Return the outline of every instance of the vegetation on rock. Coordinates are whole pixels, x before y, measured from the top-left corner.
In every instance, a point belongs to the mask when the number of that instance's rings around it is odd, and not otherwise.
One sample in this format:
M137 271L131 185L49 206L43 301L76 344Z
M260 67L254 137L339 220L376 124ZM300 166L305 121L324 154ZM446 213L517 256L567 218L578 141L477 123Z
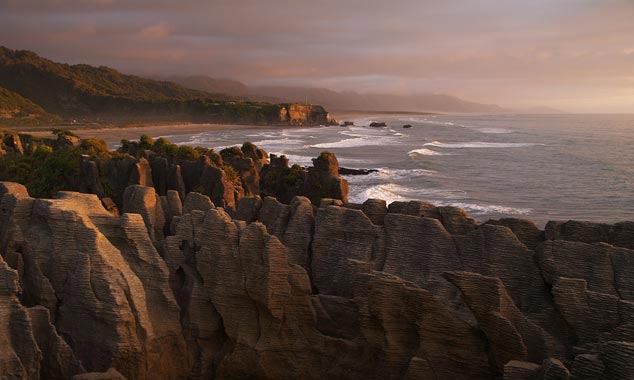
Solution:
M0 87L0 114L0 120L9 125L19 125L15 115L25 122L32 119L32 124L55 123L63 118L70 119L70 124L77 125L88 122L109 123L152 122L173 121L233 123L266 125L271 124L327 124L327 113L321 106L310 106L302 113L292 118L284 118L295 105L289 104L275 104L249 101L233 97L189 89L170 82L153 80L131 75L126 75L107 67L96 67L84 64L72 65L57 63L39 56L33 52L0 47Z

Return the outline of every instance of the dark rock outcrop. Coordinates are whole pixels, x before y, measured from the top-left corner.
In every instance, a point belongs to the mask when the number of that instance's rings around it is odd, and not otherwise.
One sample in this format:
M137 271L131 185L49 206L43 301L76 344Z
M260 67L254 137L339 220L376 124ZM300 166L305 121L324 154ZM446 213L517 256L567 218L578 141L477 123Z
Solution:
M347 181L339 176L339 167L337 159L334 154L327 152L322 152L319 157L313 159L313 167L309 168L304 184L303 195L307 196L313 204L318 205L322 198L332 198L339 199L346 203L348 199L348 185Z
M24 154L24 149L19 135L17 132L5 130L0 130L0 156L9 152L20 154Z

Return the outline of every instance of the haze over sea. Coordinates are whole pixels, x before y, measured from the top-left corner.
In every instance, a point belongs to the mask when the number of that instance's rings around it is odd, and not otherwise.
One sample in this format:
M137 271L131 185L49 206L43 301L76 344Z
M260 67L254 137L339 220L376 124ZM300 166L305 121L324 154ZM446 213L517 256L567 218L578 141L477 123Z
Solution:
M325 149L337 154L340 166L351 168L378 169L377 173L364 176L347 176L350 186L350 201L360 203L369 198L380 198L389 202L407 200L423 200L439 205L450 205L463 208L479 221L502 217L520 217L532 219L542 226L549 220L576 219L609 222L633 220L634 214L634 115L515 115L475 116L437 115L433 116L387 115L351 118L355 125L350 127L280 128L227 131L165 136L178 144L197 145L220 149L250 141L272 153L287 155L291 164L310 165L311 159ZM373 121L385 121L388 128L372 128L367 126ZM411 124L412 128L402 129L403 124Z

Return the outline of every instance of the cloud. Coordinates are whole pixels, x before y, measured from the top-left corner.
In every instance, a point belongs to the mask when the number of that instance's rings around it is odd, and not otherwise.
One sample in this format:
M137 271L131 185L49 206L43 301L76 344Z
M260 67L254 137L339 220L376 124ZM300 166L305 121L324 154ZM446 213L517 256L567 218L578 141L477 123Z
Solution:
M140 37L145 38L151 39L164 38L170 35L172 28L166 24L163 23L159 24L146 27L140 30L139 35Z
M216 77L231 77L251 83L326 85L331 88L378 92L446 92L476 100L512 105L533 105L541 102L556 107L565 104L568 109L588 110L588 97L597 96L595 110L607 109L602 99L618 99L619 107L634 106L631 81L621 79L633 77L634 57L634 3L630 0L557 0L512 1L476 0L465 1L417 0L323 0L319 2L299 0L291 4L286 0L180 0L0 0L0 44L15 48L30 49L57 60L73 63L105 64L129 72L144 74L204 74Z

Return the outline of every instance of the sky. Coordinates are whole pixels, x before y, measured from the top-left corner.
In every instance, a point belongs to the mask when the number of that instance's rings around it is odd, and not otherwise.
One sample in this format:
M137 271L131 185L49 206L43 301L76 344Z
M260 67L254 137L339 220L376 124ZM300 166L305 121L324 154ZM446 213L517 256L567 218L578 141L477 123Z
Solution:
M0 0L0 44L15 49L28 49L56 61L111 66L124 72L145 75L208 75L212 77L237 79L251 85L298 85L372 93L416 94L421 93L446 93L474 101L516 108L548 106L571 112L634 112L634 0L319 0Z

